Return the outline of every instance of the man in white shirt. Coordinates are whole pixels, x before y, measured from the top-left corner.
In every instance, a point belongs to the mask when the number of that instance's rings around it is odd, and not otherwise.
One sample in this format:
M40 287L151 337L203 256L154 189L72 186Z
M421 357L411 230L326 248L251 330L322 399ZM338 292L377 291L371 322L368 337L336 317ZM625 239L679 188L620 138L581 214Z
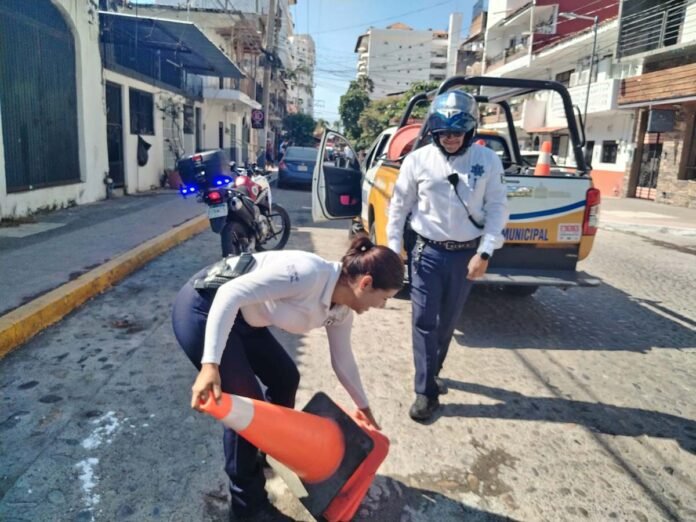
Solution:
M459 91L451 91L435 97L426 122L434 142L409 154L403 162L390 204L387 231L389 247L399 254L402 248L404 227L408 216L417 239L411 255L412 334L415 370L415 401L409 412L412 419L422 421L429 419L439 406L438 395L447 391L438 376L445 359L455 326L474 280L485 275L492 252L503 245L502 231L508 219L507 201L501 161L491 149L473 143L478 120L477 102L472 95Z

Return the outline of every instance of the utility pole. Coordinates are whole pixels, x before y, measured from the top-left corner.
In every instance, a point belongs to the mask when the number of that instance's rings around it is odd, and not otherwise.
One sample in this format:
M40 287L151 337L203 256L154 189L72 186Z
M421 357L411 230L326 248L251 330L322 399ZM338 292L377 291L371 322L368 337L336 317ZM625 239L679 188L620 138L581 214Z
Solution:
M269 0L269 9L267 14L266 29L264 48L264 58L263 95L264 126L261 146L263 147L264 155L264 159L269 134L270 120L270 98L271 76L272 65L270 56L274 56L275 40L275 22L276 0Z
M583 122L586 127L587 123L587 114L589 98L590 94L590 90L592 79L593 67L595 59L597 39L597 35L598 23L599 19L598 16L594 16L593 23L593 42L592 53L590 59L590 65L587 86L585 101L583 118Z

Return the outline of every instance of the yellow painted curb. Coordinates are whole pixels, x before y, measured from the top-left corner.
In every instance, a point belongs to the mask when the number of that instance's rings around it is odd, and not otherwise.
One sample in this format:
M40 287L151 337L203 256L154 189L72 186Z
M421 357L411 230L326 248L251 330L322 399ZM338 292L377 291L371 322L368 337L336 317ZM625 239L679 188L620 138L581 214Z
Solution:
M0 359L50 325L58 321L87 300L97 295L156 257L193 236L203 231L209 226L207 216L203 215L192 219L156 237L65 284L0 317Z

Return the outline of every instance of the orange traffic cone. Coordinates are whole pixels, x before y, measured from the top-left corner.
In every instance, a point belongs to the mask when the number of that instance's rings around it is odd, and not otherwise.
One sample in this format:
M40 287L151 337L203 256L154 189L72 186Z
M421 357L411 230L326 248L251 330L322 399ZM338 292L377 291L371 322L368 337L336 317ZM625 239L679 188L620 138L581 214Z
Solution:
M322 393L317 393L301 412L261 401L223 393L219 406L210 395L201 406L202 410L219 420L271 457L268 461L284 479L308 511L316 518L321 518L329 522L343 522L351 520L357 511L388 451L389 439L357 418L349 415ZM275 460L282 465L298 477L286 476L285 469L277 469Z
M550 174L551 150L552 146L550 141L546 141L541 144L539 157L535 167L534 174L536 176L549 176Z
M335 421L315 415L298 411L258 400L223 393L219 405L210 394L201 406L202 410L232 429L262 451L273 457L288 467L304 481L310 483L320 482L333 474L338 468L344 456L345 446L341 430Z
M377 470L388 454L389 446L389 440L386 436L354 417L353 418L370 437L374 444L373 449L337 494L323 513L323 518L329 522L340 522L352 520L376 475Z

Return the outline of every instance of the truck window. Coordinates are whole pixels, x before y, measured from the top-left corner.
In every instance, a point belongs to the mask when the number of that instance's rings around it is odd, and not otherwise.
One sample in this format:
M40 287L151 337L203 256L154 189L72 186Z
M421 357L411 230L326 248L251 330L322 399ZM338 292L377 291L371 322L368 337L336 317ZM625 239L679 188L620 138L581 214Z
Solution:
M388 133L386 133L377 139L379 140L376 144L372 149L369 156L367 157L365 165L365 170L368 170L373 167L375 163L383 155L386 145L392 135Z

